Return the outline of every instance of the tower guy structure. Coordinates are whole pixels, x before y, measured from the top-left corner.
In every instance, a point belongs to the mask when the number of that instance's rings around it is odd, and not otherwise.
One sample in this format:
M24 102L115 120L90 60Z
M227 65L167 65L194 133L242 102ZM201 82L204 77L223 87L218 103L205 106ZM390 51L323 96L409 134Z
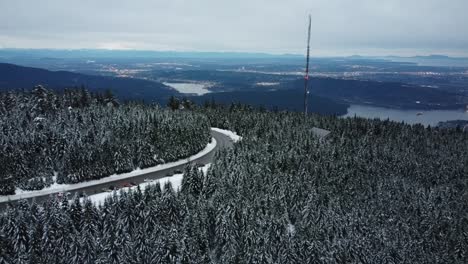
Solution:
M311 28L311 15L309 15L308 33L307 42L307 47L306 64L305 75L304 80L305 78L304 93L304 112L305 116L307 116L308 108L308 96L309 92L308 88L309 74L309 68L310 52L310 48Z

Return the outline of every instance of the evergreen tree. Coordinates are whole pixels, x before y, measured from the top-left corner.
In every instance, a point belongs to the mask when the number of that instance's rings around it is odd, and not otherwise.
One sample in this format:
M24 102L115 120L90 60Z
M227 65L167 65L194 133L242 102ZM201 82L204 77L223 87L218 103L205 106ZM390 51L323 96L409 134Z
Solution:
M170 109L174 110L178 110L180 107L180 103L178 99L173 96L171 96L169 100L167 105Z

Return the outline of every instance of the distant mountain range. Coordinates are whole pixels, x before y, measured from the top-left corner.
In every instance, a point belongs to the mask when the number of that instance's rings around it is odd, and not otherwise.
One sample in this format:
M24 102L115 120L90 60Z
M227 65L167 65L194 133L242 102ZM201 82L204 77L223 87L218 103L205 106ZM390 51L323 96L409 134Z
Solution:
M185 58L210 58L214 59L225 58L243 58L247 59L252 58L302 58L304 55L292 54L275 54L261 53L239 52L191 52L169 51L134 50L118 50L96 49L78 49L72 50L50 49L9 49L0 49L0 58L4 58L25 57L30 59L33 58L57 58L61 59L68 58L112 58L116 59L123 58Z
M28 49L0 48L0 58L12 58L17 57L38 58L55 58L59 59L74 58L127 58L213 58L211 59L221 58L303 58L304 54L274 54L255 52L210 52L196 51L192 52L180 51L165 51L143 50L119 50L97 49ZM435 54L424 56L396 56L392 55L386 56L368 56L356 55L339 57L339 56L332 58L357 59L386 59L400 61L429 60L441 60L464 61L468 61L468 57L453 57L445 55ZM328 57L314 57L314 59L323 59Z
M392 56L381 57L382 59L391 60L389 61L399 62L414 63L421 66L434 66L457 67L468 67L468 58L464 57L452 57L444 55L430 55L426 56L414 56L410 57Z
M0 90L17 89L31 89L36 85L41 84L51 89L58 90L66 88L85 86L89 91L102 92L106 90L111 90L119 99L146 100L144 101L166 102L171 95L180 95L176 90L161 83L139 79L89 75L63 71L51 71L37 68L25 67L12 64L0 63Z
M421 56L412 56L408 57L396 56L386 56L389 58L406 58L413 59L411 58L426 59L443 59L460 60L467 60L468 58L464 57L452 57L445 55L435 54L431 54L433 55Z

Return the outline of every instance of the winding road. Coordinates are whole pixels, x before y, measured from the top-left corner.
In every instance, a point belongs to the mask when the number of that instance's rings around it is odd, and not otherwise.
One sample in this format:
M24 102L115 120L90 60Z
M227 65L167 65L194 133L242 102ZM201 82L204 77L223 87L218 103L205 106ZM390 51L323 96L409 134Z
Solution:
M119 186L126 183L131 182L138 184L143 183L145 179L157 179L165 177L169 174L173 174L177 170L183 170L188 163L191 162L201 164L206 164L212 162L216 152L221 149L233 147L234 141L227 135L212 129L211 132L212 138L216 139L216 146L210 151L199 157L192 159L187 159L182 162L176 162L173 166L169 166L146 173L142 173L131 177L126 177L122 179L118 177L102 182L90 185L81 188L78 183L76 186L72 185L65 190L51 190L50 192L24 195L24 197L19 198L12 196L14 198L0 200L0 211L6 208L7 204L16 202L25 199L29 201L34 200L37 202L41 202L58 193L65 191L71 193L72 197L76 194L84 193L89 195L104 192L101 190L114 186Z

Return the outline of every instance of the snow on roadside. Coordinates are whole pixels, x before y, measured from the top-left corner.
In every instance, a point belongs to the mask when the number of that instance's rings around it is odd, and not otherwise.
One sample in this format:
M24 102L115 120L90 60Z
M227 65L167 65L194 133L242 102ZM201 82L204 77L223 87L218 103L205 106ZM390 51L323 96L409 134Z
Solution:
M57 176L57 172L54 171L52 178L52 182L54 182L49 186L40 190L57 189L62 189L70 185L68 184L59 184L56 182ZM18 187L16 187L15 191L15 195L22 195L36 192L38 191L32 191L24 190ZM45 177L41 178L45 181L46 181L46 178ZM0 198L0 202L2 201ZM1 194L0 197L1 199Z
M142 169L137 169L131 172L122 174L116 174L103 178L95 180L89 181L73 184L61 184L55 183L48 187L41 190L31 191L22 190L18 188L16 189L17 193L13 195L0 196L0 202L6 202L10 200L12 201L21 199L30 198L37 196L52 194L59 192L65 192L83 188L99 184L108 183L118 180L128 179L140 175L158 171L170 168L181 165L204 156L209 153L215 148L217 144L216 140L212 137L212 141L200 152L188 158L173 162L157 165L158 166Z
M114 195L114 191L117 195L119 195L121 190L127 192L131 190L135 191L139 185L139 188L144 192L147 186L156 184L158 181L161 185L162 188L166 182L171 182L172 187L176 191L178 191L181 185L183 174L174 174L173 176L161 178L150 182L145 182L140 184L137 186L122 188L121 189L110 192L106 192L90 195L86 197L92 202L97 205L99 204L103 204L106 198ZM84 198L80 198L80 200L82 203Z
M25 195L29 194L38 193L41 191L54 190L62 190L71 185L67 184L59 184L55 182L53 184L48 187L44 188L45 189L33 191L23 190L17 187L15 191L15 195L11 195L13 196L20 195ZM2 201L1 199L1 195L0 197L0 201Z
M231 138L234 142L238 142L238 141L242 140L242 137L236 134L237 133L229 130L228 130L217 128L211 128L211 130L221 133Z
M183 174L175 174L172 176L164 177L150 182L146 182L142 183L137 186L122 188L122 189L111 192L107 192L96 194L91 195L86 197L92 202L97 205L99 204L103 204L106 198L114 195L114 192L119 195L121 190L127 192L130 190L136 190L138 186L139 186L143 193L147 186L153 185L159 182L162 189L164 187L165 183L170 182L172 186L175 191L179 191L183 178ZM205 176L212 163L209 163L199 168ZM83 202L84 197L79 200Z

